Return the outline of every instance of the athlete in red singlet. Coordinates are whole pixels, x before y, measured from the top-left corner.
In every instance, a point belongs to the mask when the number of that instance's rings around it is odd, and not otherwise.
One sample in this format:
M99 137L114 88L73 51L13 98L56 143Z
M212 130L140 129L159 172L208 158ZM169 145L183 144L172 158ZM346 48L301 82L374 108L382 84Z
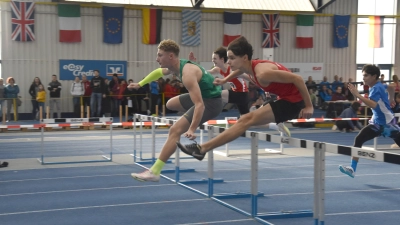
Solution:
M228 57L228 63L233 71L229 76L223 79L215 79L214 84L222 84L244 73L248 75L260 87L264 90L280 97L277 101L271 102L264 106L241 117L236 124L219 135L208 141L200 145L196 143L187 145L183 145L177 141L177 146L185 153L193 156L198 159L203 159L206 152L225 144L237 138L252 126L261 125L273 122L278 123L297 118L310 118L313 113L313 107L308 90L301 76L291 73L283 66L277 63L265 60L252 60L253 48L243 36L236 39L229 44L227 53Z

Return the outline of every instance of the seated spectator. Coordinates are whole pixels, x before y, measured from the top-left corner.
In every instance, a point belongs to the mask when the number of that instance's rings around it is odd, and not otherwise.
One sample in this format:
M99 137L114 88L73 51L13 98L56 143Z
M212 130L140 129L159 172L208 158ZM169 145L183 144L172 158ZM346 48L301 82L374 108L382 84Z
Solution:
M336 125L338 130L342 132L351 132L356 130L356 128L360 130L362 129L362 127L361 123L357 120L339 120L335 123ZM344 110L343 111L340 115L339 118L357 118L357 113L361 104L358 102L353 102L351 105L351 106Z
M319 85L319 91L323 90L322 89L322 85L323 87L324 85L329 89L331 89L330 83L327 81L327 77L325 76L324 75L323 79L324 80L319 83L320 87Z
M347 100L346 96L342 93L342 87L338 86L336 89L336 90L332 95L332 101L345 100Z
M344 87L342 88L342 92L346 98L347 100L352 101L354 100L354 95L349 91L348 87L348 83L346 82L344 82Z
M307 89L309 90L309 94L311 99L311 101L314 107L316 107L318 105L317 96L315 94L313 89L311 88Z
M321 98L321 102L331 101L332 97L332 92L329 88L328 89L326 85L324 85L323 84L322 89L319 94L320 98Z
M314 92L317 90L316 83L312 80L312 76L309 76L307 81L305 83L308 89L311 89L309 88L313 89L313 93Z
M337 87L341 86L339 87L343 87L343 83L339 81L339 79L338 75L335 75L334 78L334 82L333 80L331 88L333 92L334 91L338 88Z

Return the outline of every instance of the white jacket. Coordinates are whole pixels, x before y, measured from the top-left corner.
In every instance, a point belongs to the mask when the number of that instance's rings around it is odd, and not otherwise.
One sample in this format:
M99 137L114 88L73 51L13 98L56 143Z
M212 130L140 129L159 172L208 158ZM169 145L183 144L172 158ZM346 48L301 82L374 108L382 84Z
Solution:
M83 83L79 82L77 83L74 81L71 85L71 89L70 91L71 95L76 96L80 96L84 94L84 87Z

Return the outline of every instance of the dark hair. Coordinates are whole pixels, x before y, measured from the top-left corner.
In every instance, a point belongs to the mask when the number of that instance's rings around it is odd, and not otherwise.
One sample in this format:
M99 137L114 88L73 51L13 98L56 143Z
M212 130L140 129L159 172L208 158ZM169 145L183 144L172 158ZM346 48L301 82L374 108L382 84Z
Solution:
M363 66L362 71L363 72L364 72L372 76L376 75L376 80L378 80L381 73L380 74L380 70L379 67L376 66L371 64L367 64Z
M353 102L351 105L351 106L354 111L358 111L358 110L361 105L359 102Z
M248 56L248 60L251 60L252 58L253 53L253 49L250 43L249 44L247 40L245 37L241 36L242 37L237 38L231 42L228 46L227 50L230 51L228 50L232 51L233 54L237 56L242 56L246 55Z
M133 79L129 79L128 82L132 81L133 83Z
M58 76L54 74L52 76L56 77Z
M32 84L35 84L35 79L38 78L39 80L39 85L42 84L40 78L39 77L35 77L33 80Z
M118 74L116 73L114 73L113 76L118 78Z
M99 74L99 70L98 69L96 69L94 70L92 71L95 72L97 71Z
M219 56L219 57L224 59L224 63L228 62L227 61L227 51L224 47L220 47L216 49L213 53Z

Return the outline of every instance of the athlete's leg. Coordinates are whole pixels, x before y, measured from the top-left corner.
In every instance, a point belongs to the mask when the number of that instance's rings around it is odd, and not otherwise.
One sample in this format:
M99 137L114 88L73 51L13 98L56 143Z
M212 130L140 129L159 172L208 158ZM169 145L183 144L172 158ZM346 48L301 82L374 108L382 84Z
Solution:
M224 89L226 90L222 90L221 95L222 100L223 104L228 103L232 103L230 102L229 101L229 92L231 91Z

